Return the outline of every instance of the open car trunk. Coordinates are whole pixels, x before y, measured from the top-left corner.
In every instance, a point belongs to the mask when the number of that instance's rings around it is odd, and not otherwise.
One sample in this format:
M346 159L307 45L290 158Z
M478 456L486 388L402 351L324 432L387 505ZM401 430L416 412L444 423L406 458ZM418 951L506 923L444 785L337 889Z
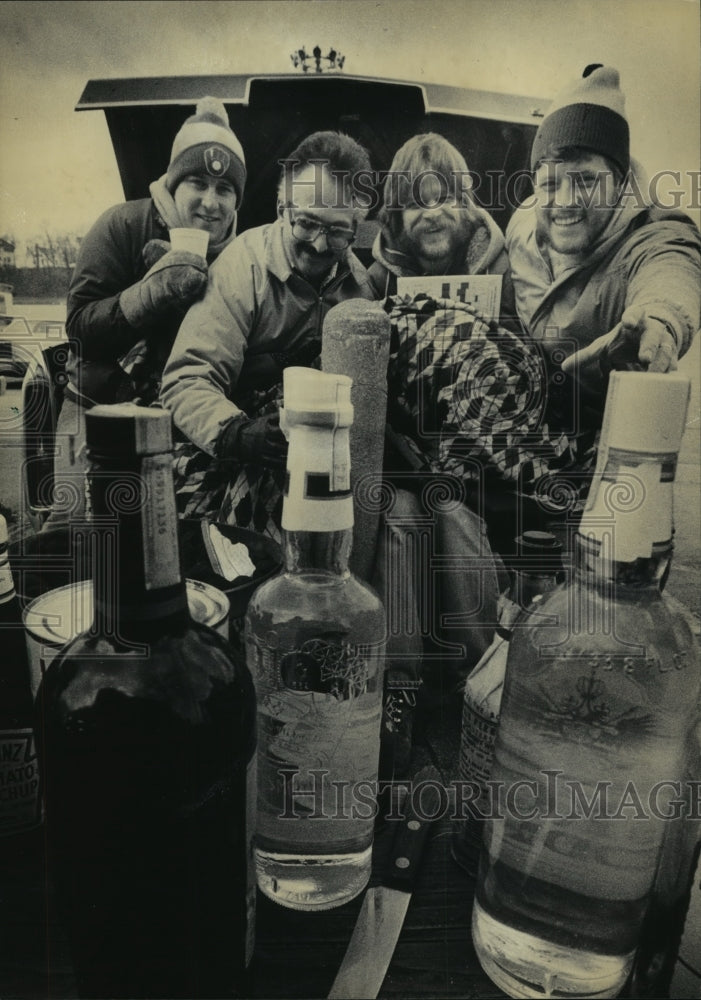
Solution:
M201 96L217 96L225 105L231 125L244 147L248 174L246 190L239 217L240 232L274 219L280 160L288 156L302 138L317 130L332 129L350 134L368 149L374 170L387 170L397 149L414 134L436 130L460 149L477 181L475 198L504 228L514 207L515 195L521 200L529 190L525 177L534 133L547 107L547 100L459 88L339 74L295 74L271 75L191 76L89 81L75 110L104 110L127 200L147 196L149 183L166 171L174 136ZM354 247L367 264L372 226Z

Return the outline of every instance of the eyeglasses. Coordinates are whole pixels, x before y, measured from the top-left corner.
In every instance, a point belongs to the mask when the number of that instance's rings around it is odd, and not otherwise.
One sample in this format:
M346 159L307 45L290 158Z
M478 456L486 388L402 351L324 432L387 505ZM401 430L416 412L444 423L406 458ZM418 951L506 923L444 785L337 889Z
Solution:
M316 221L302 217L290 219L293 237L302 242L314 242L323 232L325 236L328 247L333 250L343 250L350 246L356 238L355 230L337 226L326 226Z

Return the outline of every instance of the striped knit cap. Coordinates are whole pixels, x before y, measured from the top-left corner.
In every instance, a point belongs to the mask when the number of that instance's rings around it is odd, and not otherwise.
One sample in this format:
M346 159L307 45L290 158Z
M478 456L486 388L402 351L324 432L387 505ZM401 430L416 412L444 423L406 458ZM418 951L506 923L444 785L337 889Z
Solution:
M629 139L629 128L625 112L625 97L621 90L618 70L594 64L585 69L582 77L555 98L536 134L531 153L531 166L534 170L539 162L551 156L552 151L572 146L584 148L611 159L626 175L630 166Z
M226 111L221 101L213 97L203 97L197 104L195 114L186 120L175 137L166 177L167 188L172 194L179 183L186 175L197 174L227 178L234 185L237 195L237 204L241 205L246 177L246 170L244 152L238 139L230 127Z

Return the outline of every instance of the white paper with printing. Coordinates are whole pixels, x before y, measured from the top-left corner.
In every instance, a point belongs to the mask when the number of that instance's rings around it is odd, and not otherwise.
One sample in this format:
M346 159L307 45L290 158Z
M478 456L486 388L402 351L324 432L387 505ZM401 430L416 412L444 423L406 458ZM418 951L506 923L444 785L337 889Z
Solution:
M397 281L397 291L399 295L408 295L413 296L424 293L434 298L458 300L480 312L485 318L498 320L500 313L502 282L502 275L450 275L438 276L399 277Z

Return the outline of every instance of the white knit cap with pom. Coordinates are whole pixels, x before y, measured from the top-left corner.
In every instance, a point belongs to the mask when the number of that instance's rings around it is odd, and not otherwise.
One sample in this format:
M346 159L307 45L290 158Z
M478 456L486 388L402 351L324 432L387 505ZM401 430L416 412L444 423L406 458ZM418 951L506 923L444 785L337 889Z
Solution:
M222 102L217 98L206 96L198 101L195 114L187 119L175 136L165 182L171 194L186 175L197 174L225 178L231 181L237 193L237 205L242 201L246 177L245 157L241 144L229 125L227 114Z

